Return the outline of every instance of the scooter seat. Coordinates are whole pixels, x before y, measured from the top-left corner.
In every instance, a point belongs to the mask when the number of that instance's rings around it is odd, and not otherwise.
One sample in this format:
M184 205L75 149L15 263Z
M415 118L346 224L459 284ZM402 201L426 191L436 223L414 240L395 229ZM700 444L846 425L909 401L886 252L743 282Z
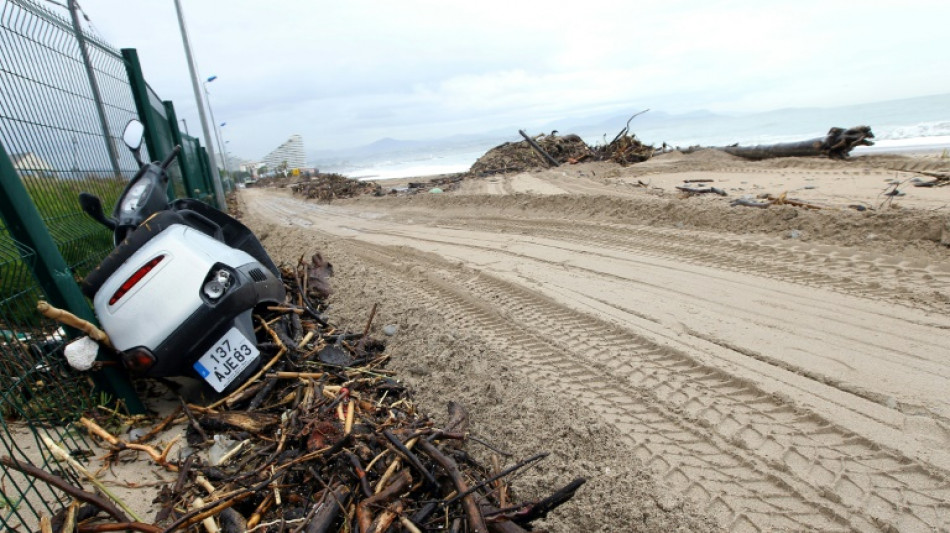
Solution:
M81 290L86 297L92 299L96 293L114 272L140 248L165 229L175 224L185 224L184 218L174 211L167 210L158 212L143 222L126 236L123 240L101 263L85 277L81 283Z

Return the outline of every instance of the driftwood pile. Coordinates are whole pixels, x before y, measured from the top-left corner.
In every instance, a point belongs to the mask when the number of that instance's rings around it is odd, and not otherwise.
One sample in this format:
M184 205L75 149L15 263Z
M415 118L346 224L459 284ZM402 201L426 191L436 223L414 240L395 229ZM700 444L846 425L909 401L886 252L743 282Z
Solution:
M550 134L529 137L521 131L526 140L518 142L508 142L495 147L488 151L473 164L470 170L471 175L479 177L502 173L519 172L530 169L550 167L573 160L583 160L591 156L591 149L579 136L571 134L562 136L555 131Z
M633 135L629 135L629 124L608 144L595 147L586 144L578 135L572 134L560 136L557 131L532 137L528 136L524 131L518 131L525 140L518 142L508 142L493 148L475 162L469 171L473 176L480 177L501 173L520 172L535 168L555 167L566 163L573 164L585 161L613 161L624 166L649 159L656 152L652 146L643 144Z
M535 168L555 167L565 163L575 163L583 161L612 161L624 166L645 161L651 158L657 151L652 145L645 145L630 132L630 122L646 110L632 116L624 127L610 142L600 146L589 146L577 135L558 136L556 131L548 135L529 136L523 131L519 131L524 140L520 142L510 142L497 146L478 159L469 172L478 177L500 173L519 172ZM872 145L874 136L869 126L858 126L846 129L834 127L823 137L799 142L752 146L732 146L709 147L695 146L680 150L685 153L712 148L745 158L755 160L779 157L827 157L833 159L846 159L855 147Z
M467 172L442 175L423 182L409 182L406 187L410 193L416 193L424 191L430 191L435 188L437 188L444 192L446 192L458 189L465 178L468 174Z
M603 147L599 147L594 150L594 160L610 160L623 166L625 166L645 161L651 158L657 150L651 145L646 145L639 141L635 135L630 135L625 131L619 135L610 143Z
M255 188L284 188L293 183L298 177L279 175L261 178L260 178L255 181L246 183L246 187Z
M596 160L611 160L624 166L645 161L651 158L656 151L652 145L645 145L637 139L635 135L630 135L630 124L636 117L649 111L649 109L631 115L625 126L614 138L611 142L595 150Z
M367 194L381 195L382 191L380 186L376 183L348 178L342 175L333 173L319 173L311 177L306 177L288 186L294 194L302 196L307 199L315 199L328 203L334 199L350 198Z
M285 304L259 311L256 320L263 365L257 375L226 397L207 405L182 404L179 410L134 443L122 441L88 418L80 422L110 450L105 460L114 460L119 453L142 452L158 467L177 473L177 482L164 486L156 502L163 506L154 518L138 517L120 503L78 488L55 475L3 457L3 464L59 486L79 502L59 512L52 521L52 531L61 531L63 524L78 524L81 532L131 530L153 533L176 531L328 532L440 531L516 533L531 530L531 524L571 498L585 480L578 479L541 501L516 503L508 487L509 476L544 458L541 453L504 467L496 454L490 467L478 463L464 448L473 438L468 431L468 416L462 407L450 401L448 422L439 425L416 410L408 390L386 368L385 343L367 336L375 313L375 305L361 334L338 330L323 317L333 267L318 254L281 272L290 296ZM186 438L193 453L182 460L169 460L170 443L163 451L148 445L149 439L176 418L189 423Z

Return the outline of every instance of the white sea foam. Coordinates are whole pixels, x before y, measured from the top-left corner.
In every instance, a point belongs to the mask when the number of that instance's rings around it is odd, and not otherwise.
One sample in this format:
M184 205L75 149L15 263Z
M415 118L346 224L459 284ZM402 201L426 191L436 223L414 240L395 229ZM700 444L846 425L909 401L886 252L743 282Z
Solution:
M925 122L912 125L884 126L875 131L876 138L880 140L915 139L919 138L940 137L945 137L950 136L950 120Z
M916 137L893 139L886 139L877 141L874 146L868 147L859 147L852 151L852 154L892 152L902 152L935 151L950 149L950 135L934 135L936 136Z
M468 171L474 160L467 162L461 161L454 163L429 164L425 163L409 164L399 164L392 166L386 166L382 165L345 174L348 177L361 180L374 180L393 179L413 177L421 177L462 172Z

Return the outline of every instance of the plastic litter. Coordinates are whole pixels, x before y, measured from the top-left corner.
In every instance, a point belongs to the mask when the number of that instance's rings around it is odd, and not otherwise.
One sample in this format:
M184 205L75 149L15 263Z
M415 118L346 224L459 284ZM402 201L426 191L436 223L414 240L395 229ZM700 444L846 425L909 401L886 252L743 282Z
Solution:
M84 336L71 342L66 346L64 351L68 364L76 370L85 371L91 369L96 359L99 348L99 344L88 336Z

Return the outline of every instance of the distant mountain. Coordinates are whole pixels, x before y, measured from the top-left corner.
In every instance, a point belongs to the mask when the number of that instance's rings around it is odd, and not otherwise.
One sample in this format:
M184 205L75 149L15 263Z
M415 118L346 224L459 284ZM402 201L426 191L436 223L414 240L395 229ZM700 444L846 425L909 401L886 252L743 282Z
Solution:
M485 132L477 134L460 134L438 139L414 140L404 140L389 138L383 138L366 145L336 150L312 150L307 153L308 160L316 162L318 167L327 163L338 163L343 160L353 160L365 158L376 158L391 154L402 154L420 151L432 152L449 151L463 149L487 149L511 139L511 134ZM517 130L513 135L517 138Z
M367 155L373 155L392 152L403 151L415 149L422 145L428 144L426 141L410 140L399 140L387 137L378 140L368 145L363 146L358 150Z

